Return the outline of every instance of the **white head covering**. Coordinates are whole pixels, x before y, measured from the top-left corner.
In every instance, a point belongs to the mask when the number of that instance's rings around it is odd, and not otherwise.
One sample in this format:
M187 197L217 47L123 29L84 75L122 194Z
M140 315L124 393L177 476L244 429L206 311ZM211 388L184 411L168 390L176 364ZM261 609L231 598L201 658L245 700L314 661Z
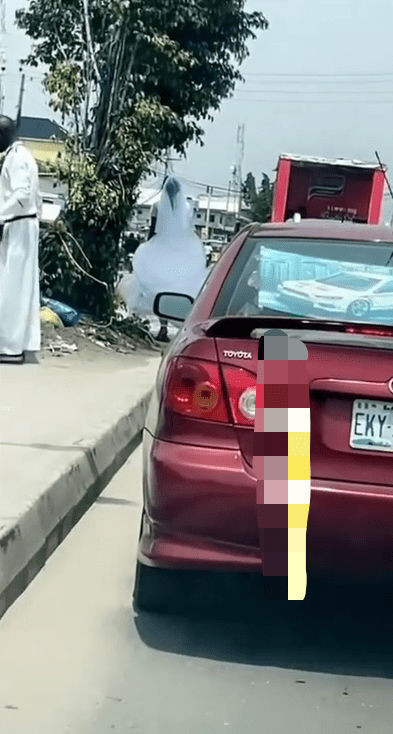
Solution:
M192 227L192 212L188 203L186 197L182 184L176 177L170 176L165 183L157 210L156 234L161 237L168 238L174 245L180 242L184 237L185 232L189 232Z
M139 285L139 294L135 308L140 311L152 311L155 295L160 292L170 292L187 294L193 297L197 295L207 275L206 259L202 243L195 233L192 220L193 212L188 202L181 182L174 176L170 176L165 183L157 210L156 235L137 249L133 262L134 273Z

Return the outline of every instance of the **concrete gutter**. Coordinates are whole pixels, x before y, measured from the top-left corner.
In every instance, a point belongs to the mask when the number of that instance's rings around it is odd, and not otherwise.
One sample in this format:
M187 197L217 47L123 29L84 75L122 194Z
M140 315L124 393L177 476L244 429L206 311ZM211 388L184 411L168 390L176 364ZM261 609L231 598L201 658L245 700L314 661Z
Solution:
M0 508L0 618L26 588L45 564L47 560L133 452L140 442L151 393L146 384L134 385L139 376L128 369L123 378L134 379L132 400L125 394L123 402L124 408L119 410L119 400L113 402L102 421L88 422L86 439L86 425L81 430L76 409L75 421L64 440L53 441L49 425L47 433L52 439L52 444L35 430L36 440L30 435L28 443L22 442L18 430L18 441L3 441L4 414L2 414L2 428ZM153 384L157 363L156 359L150 359L143 383ZM113 373L119 399L120 374ZM30 366L16 368L25 378ZM106 408L112 396L108 390ZM4 396L2 371L2 402ZM37 365L38 370L43 370L42 365ZM79 424L79 434L74 433ZM6 368L15 372L16 367ZM70 441L72 434L76 440Z

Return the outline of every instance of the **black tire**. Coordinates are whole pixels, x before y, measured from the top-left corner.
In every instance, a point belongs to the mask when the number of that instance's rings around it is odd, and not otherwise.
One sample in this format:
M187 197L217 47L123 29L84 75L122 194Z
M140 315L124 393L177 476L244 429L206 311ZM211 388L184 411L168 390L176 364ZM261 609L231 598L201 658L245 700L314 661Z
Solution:
M353 301L349 306L347 310L347 314L352 318L361 318L359 319L365 318L369 315L370 311L370 304L366 301L362 299L358 299L360 300Z
M136 569L136 575L133 598L135 607L140 610L148 612L163 613L175 613L185 611L188 594L189 578L187 572L164 569L146 566L138 561Z

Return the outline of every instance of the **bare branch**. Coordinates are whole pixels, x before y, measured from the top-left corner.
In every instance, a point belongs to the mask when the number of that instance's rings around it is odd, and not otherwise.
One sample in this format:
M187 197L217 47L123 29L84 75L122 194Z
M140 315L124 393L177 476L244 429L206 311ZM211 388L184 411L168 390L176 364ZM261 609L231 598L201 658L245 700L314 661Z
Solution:
M127 82L131 74L139 44L137 39L134 44L134 46L130 58L127 70L125 75L124 82L123 92L120 99L120 109L123 109L128 89Z
M123 201L125 204L126 200L126 194L122 179L121 174L119 174L118 179L119 177L119 181L121 188L123 197Z
M55 35L58 45L58 47L62 54L66 62L67 61L68 63L68 56L65 51L63 44L60 41L60 39L58 34L56 31Z
M106 118L106 128L105 135L108 136L110 131L111 121L111 117L114 99L118 96L117 94L121 75L120 70L124 56L125 48L125 34L123 34L119 48L116 58L115 66L111 88L111 92L109 102Z
M85 271L77 262L74 258L67 245L60 235L60 240L68 256L76 268L82 272L85 276L101 285L105 286L106 289L109 290L108 284L96 278Z
M114 79L111 96L111 104L108 105L109 111L106 120L104 141L102 145L98 162L98 172L100 172L104 164L105 156L108 150L109 144L109 132L110 122L109 113L111 110L113 100L115 97L114 91L118 89L121 81L120 72L117 72L117 79ZM119 100L117 106L118 112L120 115L123 109L128 91L128 86L127 82L131 74L138 48L138 41L136 41L133 48L128 64L123 80L123 89L121 94L116 96ZM123 34L122 45L124 44L124 48L122 50L122 55L124 59L125 43L125 37ZM115 47L112 43L111 50Z
M101 76L98 67L94 52L90 26L89 13L88 0L83 0L83 4L84 16L88 47L91 60L96 77L97 83L101 84Z
M73 235L67 230L66 233L69 238L75 243L81 253L81 254L87 263L90 268L92 269L92 265L89 259L88 259L81 246Z

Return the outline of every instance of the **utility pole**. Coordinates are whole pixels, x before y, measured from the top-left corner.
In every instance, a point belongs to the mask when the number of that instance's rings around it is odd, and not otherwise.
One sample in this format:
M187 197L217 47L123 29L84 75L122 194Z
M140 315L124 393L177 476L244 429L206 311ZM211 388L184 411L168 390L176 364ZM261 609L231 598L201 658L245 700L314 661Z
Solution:
M5 96L4 83L3 79L6 68L5 42L6 28L6 11L5 0L0 0L0 113L3 114L4 112L4 104Z
M210 186L208 186L207 189L208 198L207 207L206 221L207 229L207 240L211 239L210 238L210 221L211 203L211 199L213 192L213 188Z
M165 163L165 176L169 175L169 170L171 166L171 152L170 148L167 148L166 150Z
M245 145L245 124L238 126L237 143L237 161L236 165L237 171L238 202L238 216L240 220L242 206L242 185L243 181L242 174L242 169L244 157Z
M17 133L18 131L20 126L22 110L22 106L25 88L25 73L22 73L20 90L18 106L17 110L16 125Z
M230 222L230 211L231 195L232 183L230 179L228 186L227 203L225 221L225 225L226 235L228 238L227 230L228 226L228 222Z
M165 176L174 174L174 170L173 163L178 162L179 162L183 159L171 157L172 153L172 149L167 147L166 151L164 168L165 172Z
M238 125L237 134L236 163L232 168L232 176L233 174L232 185L234 194L235 212L235 217L240 220L242 205L242 168L244 156L245 144L245 125Z

